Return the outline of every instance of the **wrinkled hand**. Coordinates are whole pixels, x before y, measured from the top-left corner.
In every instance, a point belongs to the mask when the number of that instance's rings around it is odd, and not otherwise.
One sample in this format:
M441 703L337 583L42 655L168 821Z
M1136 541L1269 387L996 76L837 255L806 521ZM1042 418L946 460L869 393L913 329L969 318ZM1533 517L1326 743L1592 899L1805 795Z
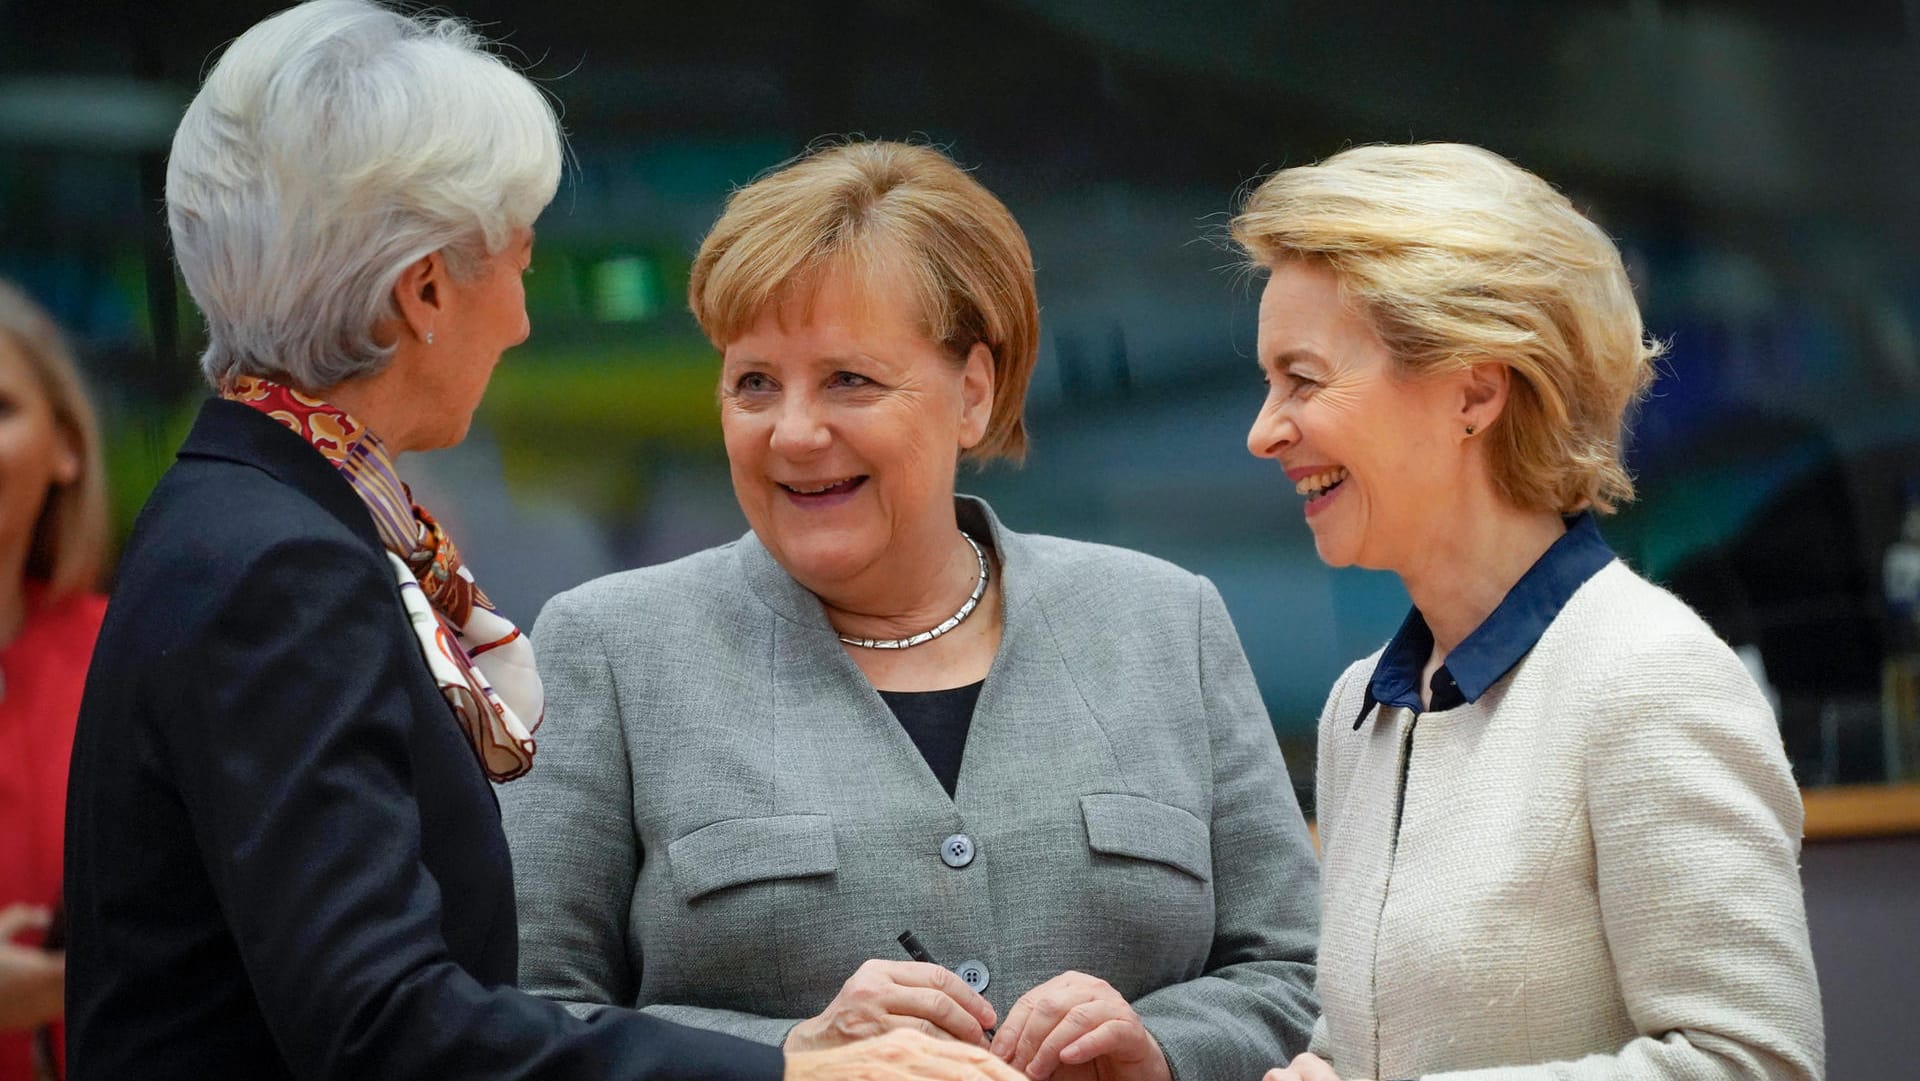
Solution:
M1159 1045L1124 998L1104 980L1070 970L1032 989L1014 1005L992 1043L993 1052L1035 1081L1054 1077L1093 1078L1102 1081L1171 1081L1170 1068Z
M1330 1064L1313 1053L1303 1053L1295 1058L1287 1067L1277 1067L1268 1071L1261 1081L1342 1081Z
M0 911L0 1031L26 1030L57 1019L62 1015L64 990L64 955L14 943L15 937L29 930L44 930L50 922L50 912L44 908L15 903Z
M789 1033L784 1046L789 1053L837 1047L899 1029L912 1029L931 1036L949 1037L979 1048L986 1048L985 1030L994 1026L995 1009L951 971L934 964L873 959L863 963L822 1013L799 1023Z
M896 1029L882 1036L829 1049L787 1053L784 1081L1027 1081L982 1047L969 1045L950 1039L932 1037L911 1029Z

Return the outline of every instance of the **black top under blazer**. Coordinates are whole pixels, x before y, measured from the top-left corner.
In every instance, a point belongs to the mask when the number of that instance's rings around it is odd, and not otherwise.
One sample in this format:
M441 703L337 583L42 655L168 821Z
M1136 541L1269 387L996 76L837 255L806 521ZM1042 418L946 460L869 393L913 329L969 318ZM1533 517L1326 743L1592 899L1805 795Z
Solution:
M615 1010L588 1021L516 990L517 924L510 865L493 792L422 658L368 511L342 476L298 436L248 406L211 400L136 523L97 645L78 726L69 792L65 890L72 928L65 985L72 1079L413 1079L673 1078L772 1081L783 1069L778 1050Z

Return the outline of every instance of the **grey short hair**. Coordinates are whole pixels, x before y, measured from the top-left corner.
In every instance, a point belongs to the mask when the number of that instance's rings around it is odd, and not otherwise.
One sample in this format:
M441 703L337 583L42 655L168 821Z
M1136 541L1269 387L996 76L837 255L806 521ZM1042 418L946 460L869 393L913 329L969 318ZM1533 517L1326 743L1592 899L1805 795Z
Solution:
M529 226L556 193L563 153L558 121L546 95L489 49L486 40L458 19L405 15L368 0L311 0L259 22L228 46L190 104L174 136L165 196L174 249L188 288L206 318L209 343L200 365L216 388L239 375L263 376L314 392L382 369L393 351L372 337L376 322L397 315L391 289L406 265L441 250L454 274L472 273L483 256L504 249L515 230Z

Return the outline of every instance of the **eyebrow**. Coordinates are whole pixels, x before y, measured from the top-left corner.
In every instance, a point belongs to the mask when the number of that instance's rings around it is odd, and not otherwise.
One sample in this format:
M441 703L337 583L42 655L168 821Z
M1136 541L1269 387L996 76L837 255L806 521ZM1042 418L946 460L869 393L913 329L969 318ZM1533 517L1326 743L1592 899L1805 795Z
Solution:
M819 368L831 368L878 365L883 363L877 356L863 353L833 353L807 358L806 363ZM744 365L759 364L769 364L773 362L757 354L746 354L731 362ZM726 355L723 351L722 364L729 363Z
M1263 362L1274 369L1284 371L1303 361L1323 361L1322 357L1312 350L1304 347L1295 347L1283 351Z

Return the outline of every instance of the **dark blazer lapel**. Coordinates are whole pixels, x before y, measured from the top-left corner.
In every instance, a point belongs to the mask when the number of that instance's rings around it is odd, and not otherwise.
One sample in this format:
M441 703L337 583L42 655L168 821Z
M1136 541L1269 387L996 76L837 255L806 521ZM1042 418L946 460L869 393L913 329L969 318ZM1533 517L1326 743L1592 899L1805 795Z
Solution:
M257 468L308 496L378 551L384 550L366 505L338 470L297 434L251 406L218 398L206 401L176 457L221 459Z

